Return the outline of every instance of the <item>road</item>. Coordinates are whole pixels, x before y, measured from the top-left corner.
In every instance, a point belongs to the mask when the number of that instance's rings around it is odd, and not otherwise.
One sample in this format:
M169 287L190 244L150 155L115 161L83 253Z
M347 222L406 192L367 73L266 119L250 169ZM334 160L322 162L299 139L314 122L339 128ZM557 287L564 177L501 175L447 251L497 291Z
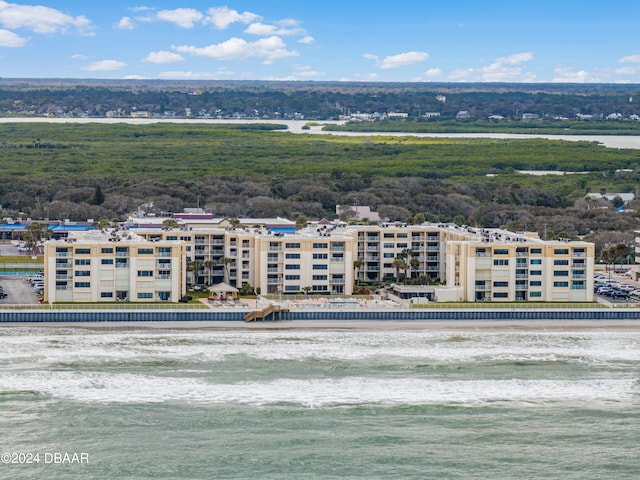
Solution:
M24 277L20 276L15 277L0 277L0 287L1 285L8 296L0 300L0 306L5 305L30 305L39 303L38 297L34 291L30 283L26 281Z

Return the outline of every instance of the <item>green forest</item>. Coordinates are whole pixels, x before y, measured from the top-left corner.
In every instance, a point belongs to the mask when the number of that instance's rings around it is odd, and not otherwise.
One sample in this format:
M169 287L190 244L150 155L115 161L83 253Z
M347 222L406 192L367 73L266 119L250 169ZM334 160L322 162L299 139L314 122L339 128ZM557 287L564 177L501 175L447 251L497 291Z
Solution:
M640 150L607 149L592 142L568 142L537 139L521 140L429 138L376 136L356 137L296 134L280 131L283 127L262 125L155 124L151 125L103 124L0 123L0 200L5 216L80 220L105 218L120 219L140 208L150 212L174 212L198 205L219 216L281 216L311 219L336 218L335 205L369 205L389 220L407 222L436 221L491 227L536 230L550 238L556 236L591 239L602 245L614 241L628 241L639 226L635 202L625 206L625 212L617 212L613 204L605 200L585 200L585 193L635 193L640 177ZM581 173L537 176L522 174L518 170L549 170Z

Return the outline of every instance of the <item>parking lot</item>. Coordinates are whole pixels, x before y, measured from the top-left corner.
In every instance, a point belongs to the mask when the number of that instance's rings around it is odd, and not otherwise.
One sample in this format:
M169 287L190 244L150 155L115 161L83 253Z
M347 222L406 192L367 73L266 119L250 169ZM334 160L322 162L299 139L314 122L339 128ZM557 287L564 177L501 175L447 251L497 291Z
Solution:
M0 300L0 305L18 305L38 304L39 302L38 297L30 283L26 281L25 277L20 276L18 277L0 277L0 286L2 286L4 291L7 296Z
M594 281L594 284L603 283L608 283L609 281L616 282L621 285L629 285L638 289L640 289L640 282L634 280L629 276L620 273L616 273L613 271L607 271L599 273L604 275L606 280L603 282ZM594 296L598 299L603 300L613 305L620 304L636 304L640 303L640 297L630 296L623 298L616 298L596 292Z

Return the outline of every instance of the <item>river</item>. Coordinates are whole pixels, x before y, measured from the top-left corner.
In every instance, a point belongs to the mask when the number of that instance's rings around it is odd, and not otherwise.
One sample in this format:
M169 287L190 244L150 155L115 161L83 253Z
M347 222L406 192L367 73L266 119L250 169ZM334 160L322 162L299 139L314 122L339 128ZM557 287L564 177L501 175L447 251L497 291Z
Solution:
M170 118L56 118L40 117L8 118L0 118L0 123L95 123L112 124L123 123L140 125L160 123L197 124L211 124L215 125L232 124L246 124L257 123L286 125L289 132L299 134L303 133L318 135L351 136L408 136L428 138L479 138L502 139L531 139L538 138L552 140L597 142L608 148L640 149L640 136L612 135L556 135L534 134L482 133L421 133L399 132L364 132L328 131L321 130L324 124L344 124L344 121L323 121L311 126L308 130L301 128L310 122L306 120L280 120L262 119L258 120L244 119L192 119Z

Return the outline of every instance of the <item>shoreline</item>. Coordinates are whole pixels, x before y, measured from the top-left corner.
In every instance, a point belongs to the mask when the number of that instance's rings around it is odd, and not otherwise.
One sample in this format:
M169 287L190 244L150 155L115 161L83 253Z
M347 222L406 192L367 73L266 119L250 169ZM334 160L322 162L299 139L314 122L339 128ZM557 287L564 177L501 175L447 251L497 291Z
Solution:
M320 330L333 331L338 330L345 331L421 331L425 330L471 332L477 331L492 332L524 332L528 331L565 332L619 331L640 332L640 321L636 320L411 320L407 321L399 320L284 320L246 323L242 321L163 321L137 322L115 321L93 322L0 322L0 328L32 328L85 330L98 332L105 331L136 331L140 332L203 331L211 330L240 332L279 331L309 331Z

